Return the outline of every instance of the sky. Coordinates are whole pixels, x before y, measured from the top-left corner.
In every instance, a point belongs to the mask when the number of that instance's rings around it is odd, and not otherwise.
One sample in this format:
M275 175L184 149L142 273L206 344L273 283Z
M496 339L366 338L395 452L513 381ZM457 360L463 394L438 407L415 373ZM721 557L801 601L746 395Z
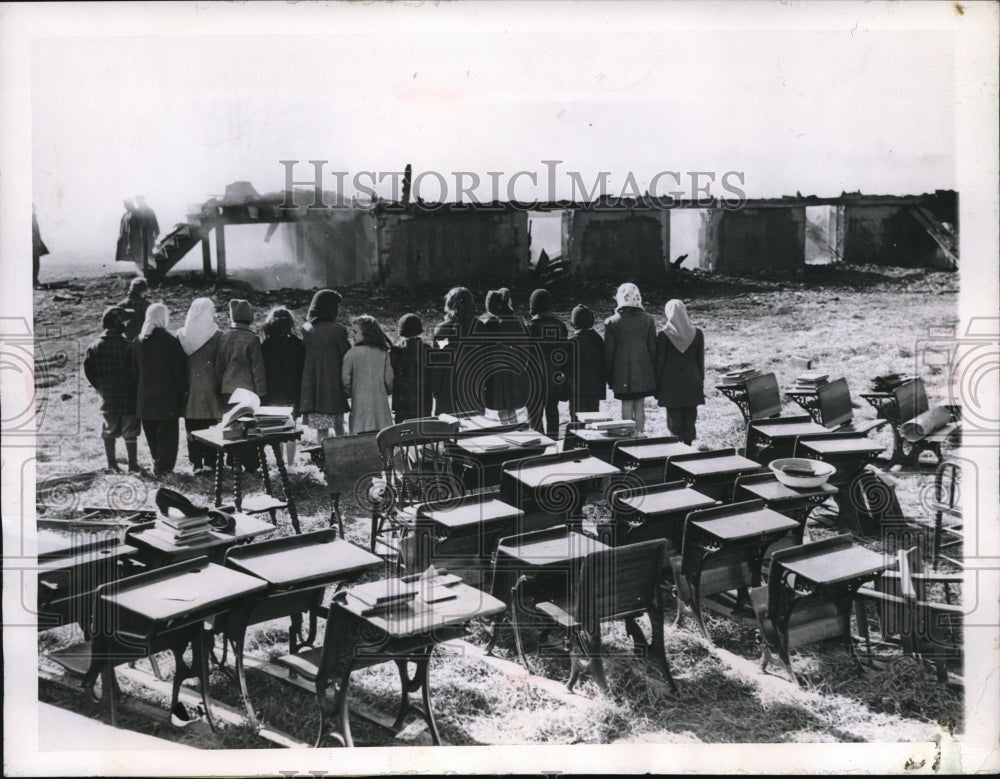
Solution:
M312 179L311 159L325 160L326 185L335 190L334 171L345 171L348 194L369 184L368 173L393 174L410 162L425 200L456 200L455 172L480 176L479 199L491 199L490 171L495 172L500 199L578 196L571 173L589 190L602 170L608 172L606 192L620 194L632 176L639 191L692 193L692 171L703 186L714 175L714 194L727 195L720 187L723 174L750 197L808 194L835 196L846 190L880 194L912 194L955 187L954 36L946 29L829 29L783 30L671 29L670 20L656 17L660 29L547 31L520 29L446 31L390 30L358 35L339 32L333 12L319 15L313 33L164 35L150 24L137 34L36 37L31 44L32 199L53 258L108 261L125 197L143 193L166 228L182 220L189 206L224 192L227 183L246 179L262 192L285 188L285 169L278 160L297 160L295 180ZM378 193L391 196L390 178L384 177ZM545 160L556 168L550 188Z

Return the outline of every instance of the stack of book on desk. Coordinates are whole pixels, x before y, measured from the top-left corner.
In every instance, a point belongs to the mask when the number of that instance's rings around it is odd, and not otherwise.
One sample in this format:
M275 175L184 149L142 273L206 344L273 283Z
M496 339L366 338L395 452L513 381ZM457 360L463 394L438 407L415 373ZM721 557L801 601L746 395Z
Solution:
M794 390L814 390L828 382L829 375L825 373L815 372L809 372L796 377Z
M292 416L293 406L260 406L253 413L254 426L255 434L262 435L290 431L295 429L295 423Z
M161 515L156 518L154 527L150 531L169 543L180 546L197 544L212 539L210 519L207 514L199 516L187 516L172 513L166 516Z
M610 421L591 422L586 425L587 429L604 432L608 435L618 435L625 436L634 434L635 430L635 424L634 420L608 420Z
M871 389L876 392L890 392L902 384L912 379L905 374L897 373L888 374L877 376L871 381Z
M739 385L744 383L749 379L763 374L760 370L753 368L750 368L727 373L722 376L721 385Z

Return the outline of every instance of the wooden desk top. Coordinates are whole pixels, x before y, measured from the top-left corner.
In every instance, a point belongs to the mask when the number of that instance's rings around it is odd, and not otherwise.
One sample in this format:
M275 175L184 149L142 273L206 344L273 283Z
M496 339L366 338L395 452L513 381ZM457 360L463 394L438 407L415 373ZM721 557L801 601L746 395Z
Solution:
M798 522L767 508L713 519L695 521L690 523L723 541L737 541L754 538L768 534L784 532L798 528Z
M767 503L777 503L823 496L831 496L837 493L838 489L828 483L809 488L792 488L781 483L773 474L763 474L759 478L750 478L747 482L741 481L736 485L749 492L755 497L763 500Z
M132 542L154 549L165 554L175 554L192 552L203 553L220 546L231 545L275 531L275 526L268 522L250 515L235 512L235 534L225 533L214 530L210 531L212 538L196 544L174 544L149 529L139 531L129 536Z
M332 530L311 533L287 537L231 549L226 559L226 566L263 580L275 588L330 583L384 564L384 560L345 540L334 538Z
M633 431L623 434L618 434L611 432L600 430L595 430L584 428L578 428L568 432L587 443L602 442L615 442L633 439L640 440Z
M528 487L535 488L564 483L578 482L623 473L619 468L581 451L580 457L568 461L531 465L506 472L518 481Z
M772 421L751 422L753 430L770 438L788 438L804 435L826 433L828 429L813 421L804 421L786 424L782 424Z
M541 568L549 565L581 559L592 552L610 548L601 541L563 527L506 539L498 546L498 556L502 555L526 568L534 567Z
M873 442L869 438L855 436L845 437L830 436L822 439L803 441L799 443L803 448L820 455L831 454L867 454L884 451L885 447Z
M505 433L499 433L458 439L454 445L464 452L473 455L499 455L510 454L514 455L513 460L525 456L529 452L536 452L552 446L557 442L548 437L533 431L512 431ZM517 438L531 443L517 443Z
M164 626L190 615L210 615L217 607L220 611L231 601L261 591L267 587L267 583L260 579L207 561L203 557L188 564L180 564L181 570L173 571L167 568L119 580L101 596L104 601L158 626Z
M44 551L39 550L38 563L40 574L69 570L75 567L106 563L110 560L126 559L136 555L138 550L133 546L118 542L116 537L90 542L72 541L68 539L66 544L52 544Z
M202 443L215 449L225 451L250 445L263 445L301 439L302 430L298 428L294 430L277 433L273 433L231 440L224 440L222 429L216 426L194 431L191 434Z
M640 514L647 517L671 513L687 512L710 507L716 505L717 501L689 487L657 491L653 487L645 494L636 495L616 501L630 507Z
M417 507L417 522L426 521L451 529L499 520L515 518L524 515L522 511L494 497L489 497L484 500L448 506L436 507L432 504L423 504Z
M644 444L640 440L625 446L620 446L618 451L641 462L649 460L657 461L683 454L693 453L698 450L682 442Z
M670 465L693 477L702 476L724 475L760 469L761 464L736 454L728 454L723 456L711 456L680 461L672 460Z
M858 545L852 545L828 551L820 551L813 555L800 557L793 560L783 561L782 566L789 571L814 583L828 585L863 578L873 577L887 568L884 556Z
M335 601L336 606L386 632L390 638L397 639L425 635L433 641L435 631L464 624L475 618L491 616L505 610L507 606L503 602L484 592L461 582L457 582L444 586L435 586L433 577L417 593L410 601L365 615L370 606L352 595L351 590L347 590L343 601Z

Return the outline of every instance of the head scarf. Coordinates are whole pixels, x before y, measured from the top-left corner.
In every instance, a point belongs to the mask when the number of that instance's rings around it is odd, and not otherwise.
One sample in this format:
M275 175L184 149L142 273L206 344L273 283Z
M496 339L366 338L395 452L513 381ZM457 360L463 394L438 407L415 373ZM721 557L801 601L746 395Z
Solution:
M489 314L499 317L513 314L509 289L505 288L501 288L497 290L492 290L487 293L486 300L486 309Z
M339 305L342 300L342 296L336 291L329 289L324 289L315 293L310 304L307 314L307 322L326 321L335 321L339 313Z
M625 283L620 285L616 293L616 301L619 308L624 307L631 307L643 309L641 294L637 286L632 283Z
M176 334L186 355L191 355L204 345L219 329L216 322L214 302L209 298L202 297L194 300L188 310L184 326Z
M412 313L406 313L398 320L398 333L401 338L409 338L419 336L423 331L422 323L417 315Z
M141 277L135 277L130 281L129 288L129 295L136 295L148 291L148 284L145 278Z
M685 305L681 300L673 299L666 303L664 310L666 318L666 324L664 331L670 340L681 353L686 352L696 336L696 329L691 322L688 316Z
M575 329L580 330L592 328L594 324L594 316L592 311L587 307L581 304L576 306L571 313L571 324Z
M546 289L536 289L531 295L529 299L529 314L533 316L545 314L551 312L553 305L551 295Z
M167 307L162 303L153 303L147 308L144 322L139 335L139 340L146 340L156 328L168 328L169 314Z

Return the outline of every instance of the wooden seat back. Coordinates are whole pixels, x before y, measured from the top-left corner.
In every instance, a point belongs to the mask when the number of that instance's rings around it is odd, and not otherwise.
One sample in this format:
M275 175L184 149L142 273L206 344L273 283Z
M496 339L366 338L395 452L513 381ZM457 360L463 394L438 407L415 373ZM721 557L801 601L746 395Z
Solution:
M764 419L781 415L781 398L777 380L774 372L749 378L745 384L747 396L748 412L750 420Z
M431 419L420 419L393 425L378 432L376 436L376 444L387 483L394 491L394 498L398 508L416 503L459 496L465 493L460 481L451 474L447 466L446 444L455 442L458 427L457 423Z
M817 398L819 403L821 424L828 428L836 428L849 423L853 420L853 406L847 381L843 377L820 386L817 390Z
M909 421L929 409L925 385L922 379L916 378L901 385L893 390L899 415L899 424Z
M367 432L356 435L327 437L321 442L324 456L323 468L330 494L353 494L360 483L382 472L382 463L374 432Z
M602 622L620 618L657 607L660 579L665 560L666 542L662 540L653 540L589 553L582 563L579 586L573 609L573 617L589 632L595 631Z

